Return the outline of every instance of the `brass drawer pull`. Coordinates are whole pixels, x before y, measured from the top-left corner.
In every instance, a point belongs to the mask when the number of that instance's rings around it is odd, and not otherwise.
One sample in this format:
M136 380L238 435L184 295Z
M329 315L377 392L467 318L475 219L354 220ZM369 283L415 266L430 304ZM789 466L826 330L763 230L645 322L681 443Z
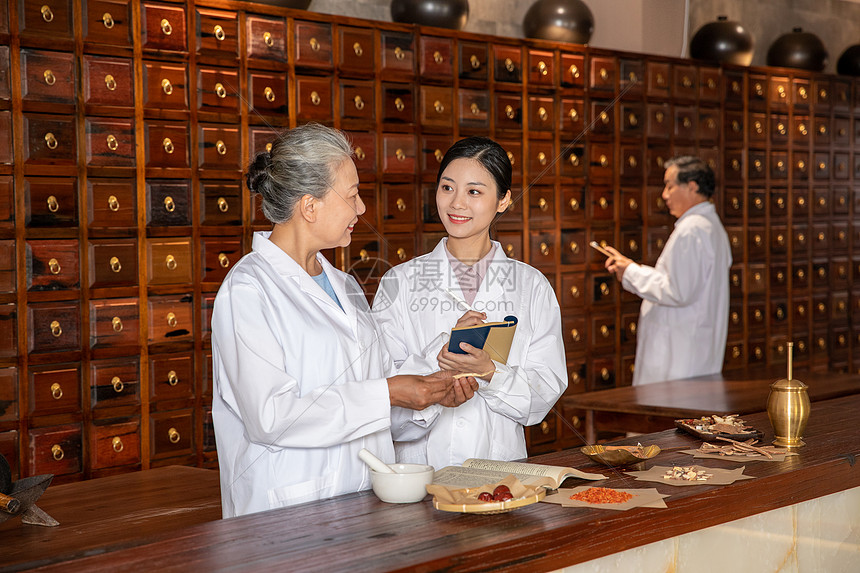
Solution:
M406 159L406 155L404 151L399 148L395 150L395 156L397 160L402 162Z
M604 381L608 381L610 377L610 371L606 368L605 367L601 369L601 377Z
M356 56L361 57L363 54L363 49L360 43L356 41L353 45L353 49Z
M735 360L741 356L741 351L739 347L737 346L733 346L732 349L732 356Z
M321 103L321 99L317 91L312 91L310 95L310 99L311 103L315 106L317 106Z
M170 138L164 138L162 145L164 150L167 154L171 154L175 151L174 145Z
M512 166L515 164L515 157L512 152L508 151L506 153L510 161Z
M599 204L600 208L604 210L608 209L609 205L609 204L608 200L604 197L600 197L598 201L598 206Z
M434 103L434 108L436 112L440 114L444 112L445 111L445 107L442 103L441 101L437 100Z
M682 118L682 123L684 128L688 129L692 126L692 122L690 118L686 116Z
M476 70L480 68L481 64L480 59L474 54L470 56L470 63L472 68Z
M477 103L471 103L470 106L470 110L473 115L477 116L481 112L480 108Z
M546 63L542 61L539 61L538 64L537 68L540 75L545 76L548 74L548 67Z
M599 157L599 162L600 166L604 168L608 167L609 163L608 158L606 155L601 154Z
M113 91L116 89L117 85L114 77L110 74L106 74L104 79L106 87L109 91Z
M112 327L114 331L118 333L122 331L123 329L123 324L121 318L117 316L116 316L112 318Z
M168 437L170 442L174 444L178 444L181 438L179 432L175 428L171 427L168 431Z
M763 314L760 309L755 309L754 313L754 317L755 321L760 322L763 320Z
M510 105L506 105L505 110L505 114L509 119L513 120L515 117L515 113L514 108Z
M578 167L580 163L580 160L578 156L574 153L572 153L569 158L569 161L572 167Z
M215 25L213 31L213 35L219 42L224 40L226 37L223 27L220 25Z
M682 84L685 88L689 88L692 86L692 82L690 78L687 76L683 76L682 80Z
M805 125L806 124L800 123L798 126L798 131L801 135L806 136L808 133L808 131Z
M164 206L166 211L169 212L173 212L175 209L175 203L172 197L170 196L166 196L163 201Z
M52 132L48 132L44 137L47 147L52 150L56 149L58 146L58 141Z
M716 81L712 78L708 78L707 81L707 87L712 90L713 90L717 87Z
M111 380L111 385L116 393L121 393L124 389L124 384L118 376L114 376Z
M514 72L515 68L514 62L509 58L505 58L504 65L507 71L510 73Z
M538 108L538 115L540 120L544 122L546 122L549 117L549 115L546 109L542 106Z
M44 21L50 23L53 19L53 13L48 5L43 5L40 10L42 17Z
M264 32L263 35L263 40L266 45L271 48L274 44L274 39L271 33L269 32Z
M637 323L635 322L630 322L628 326L628 330L631 335L635 335L637 330Z
M118 139L113 135L111 134L106 137L106 144L108 148L112 151L116 151L118 148Z
M113 437L111 442L113 450L117 453L123 452L124 447L123 443L120 437L116 436Z
M53 86L56 82L56 77L50 69L48 69L43 72L43 76L46 84L49 86Z
M638 164L638 162L635 156L629 156L628 159L628 163L631 168L636 168Z
M312 50L315 52L319 51L321 46L320 42L314 37L313 37L309 39L309 44Z
M665 79L661 72L660 74L659 71L656 75L656 82L658 86L664 86L665 84Z
M52 457L56 461L61 461L64 457L64 452L62 448L59 444L54 444L51 448Z
M550 429L549 425L546 421L542 421L540 425L541 432L545 435L549 433Z
M662 249L665 243L664 239L662 238L658 238L656 241L656 245L658 249Z
M57 198L53 195L50 195L47 199L46 204L47 202L47 207L50 212L55 213L59 210L59 206Z
M629 209L634 211L638 210L638 201L634 198L630 198L628 202L628 205Z
M572 424L574 428L579 429L581 426L581 421L579 417L577 416L572 416L571 419Z
M602 123L604 124L608 124L610 120L610 118L608 114L604 111L600 113L599 117Z
M60 323L55 320L50 323L50 327L52 335L56 338L60 337L62 334L62 329Z
M539 246L540 251L542 255L547 256L550 254L550 250L548 245L544 242L541 242Z
M363 100L360 95L356 95L354 98L354 105L356 109L360 111L361 109L362 111L365 106L365 104Z
M227 268L230 266L230 262L228 257L225 253L221 252L218 255L218 259L219 263L222 268Z
M633 127L639 126L638 125L638 118L634 113L630 113L628 116L628 124Z
M274 103L274 102L276 98L274 90L270 87L266 86L264 90L264 96L266 100L270 103Z
M545 198L541 197L538 202L538 206L541 211L547 211L549 205Z
M172 33L172 27L169 21L166 18L161 20L160 25L162 31L166 36L170 36Z
M600 68L599 73L600 78L604 81L608 80L609 76L609 74L606 68Z
M780 84L777 88L777 91L782 99L786 97L786 91L784 86Z
M223 156L227 154L227 149L225 144L222 140L218 140L216 143L216 149L218 154Z
M169 79L167 78L163 78L161 82L162 89L165 94L169 96L173 93L173 87Z
M580 73L578 67L574 64L572 64L569 68L569 72L571 76L575 79L580 77Z
M110 195L108 199L108 205L109 209L113 212L117 212L118 211L120 206L117 197L113 195Z
M821 99L826 101L828 97L828 92L824 88L820 89L819 94L820 99Z
M396 46L394 50L394 54L396 59L400 61L402 61L405 57L405 53L401 47L397 46Z
M806 202L804 197L798 197L797 201L797 205L800 207L804 207L806 203Z
M53 399L58 400L62 398L63 392L60 384L55 382L50 386L51 394Z
M223 85L219 82L220 83L216 83L215 87L214 92L217 96L218 97L222 99L226 98L227 92L226 94L226 90Z
M580 207L580 203L576 198L572 198L569 202L569 205L572 211L578 211Z
M581 340L581 336L578 330L579 329L572 329L570 332L572 340L575 342L579 342Z
M761 83L757 81L754 85L754 90L756 94L756 95L760 97L764 95L764 89Z
M398 248L396 252L398 259L402 261L405 261L407 257L407 254L404 248Z
M579 116L578 112L575 108L571 108L571 109L568 113L568 115L571 120L571 121L575 122L578 120L578 116Z
M399 96L395 100L395 107L398 112L402 112L405 108L405 105L403 101Z
M443 152L439 149L438 148L434 150L434 156L437 162L441 163L444 157L444 156Z
M173 312L169 312L167 315L167 323L171 328L175 327L178 323L176 316Z
M167 383L172 386L176 386L179 382L179 379L177 374L175 370L170 370L167 376Z
M114 27L115 21L110 13L107 12L102 15L102 22L106 29L111 29Z
M599 288L602 295L605 296L609 295L610 291L609 287L606 282L601 282Z
M539 152L537 156L538 161L540 165L545 166L547 163L547 157L545 153L543 152Z
M600 330L601 334L604 338L608 338L610 334L610 331L607 325L601 325Z
M217 208L218 208L220 212L225 213L229 210L229 205L227 200L223 197L218 197L217 202Z
M783 320L785 317L785 313L783 309L781 308L777 308L776 314L776 318L779 320Z
M61 266L56 258L51 258L48 263L48 267L51 274L56 275L60 274L62 270Z
M359 258L361 262L366 262L369 260L369 256L368 252L364 249L359 250Z
M441 64L445 61L442 55L439 51L435 51L433 55L434 62L437 64Z
M176 269L178 265L178 264L175 258L172 254L168 254L165 259L165 263L167 268L172 271Z
M579 288L575 285L570 287L570 292L572 297L576 299L577 297L578 299L580 295L580 291Z
M665 116L663 112L659 111L658 110L655 114L655 118L658 123L663 123Z
M359 146L355 148L355 150L356 158L360 161L364 160L366 157L366 155L363 150L360 146Z
M399 197L396 201L396 206L397 210L402 212L406 210L407 206L405 200Z

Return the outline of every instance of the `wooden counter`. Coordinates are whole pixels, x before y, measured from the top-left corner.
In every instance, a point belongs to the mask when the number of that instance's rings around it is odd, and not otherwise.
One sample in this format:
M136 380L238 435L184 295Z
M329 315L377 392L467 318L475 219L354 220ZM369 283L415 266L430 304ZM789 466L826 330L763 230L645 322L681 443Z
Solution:
M82 550L69 555L52 554L42 548L31 554L31 565L47 564L46 571L112 571L125 570L181 571L268 570L337 571L447 570L470 571L501 568L530 572L555 569L803 501L860 486L860 465L854 463L860 452L860 395L814 403L804 439L808 445L786 462L747 462L745 473L756 478L725 486L679 487L631 480L625 473L596 466L575 449L536 457L532 461L577 467L589 471L604 471L610 478L597 484L614 487L653 488L669 494L668 509L639 508L623 512L576 508L540 503L505 514L486 516L445 513L434 510L429 501L405 505L384 504L367 492L231 519L193 525L178 531L146 531L147 538L125 548L119 547L88 556ZM655 443L665 448L700 444L690 436L672 430L637 439L647 444ZM647 465L694 464L691 456L674 451L660 454ZM747 415L748 421L773 439L766 413ZM696 460L700 465L735 468L738 464L721 460ZM576 480L567 480L566 487L583 484ZM118 521L115 529L131 527Z

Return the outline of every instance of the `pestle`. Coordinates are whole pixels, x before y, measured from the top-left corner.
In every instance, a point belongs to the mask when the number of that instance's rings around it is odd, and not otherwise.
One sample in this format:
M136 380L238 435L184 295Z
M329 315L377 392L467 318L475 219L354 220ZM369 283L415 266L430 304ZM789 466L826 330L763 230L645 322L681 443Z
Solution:
M397 473L392 468L363 447L358 453L358 457L373 470L379 473Z

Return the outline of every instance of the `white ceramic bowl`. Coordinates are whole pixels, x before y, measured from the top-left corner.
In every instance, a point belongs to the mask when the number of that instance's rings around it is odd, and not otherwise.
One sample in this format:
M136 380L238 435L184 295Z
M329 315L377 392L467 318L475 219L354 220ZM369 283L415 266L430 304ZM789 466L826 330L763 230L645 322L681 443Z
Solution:
M380 473L370 469L372 488L374 492L381 501L391 503L411 503L423 500L427 494L425 486L431 483L434 475L434 468L428 465L414 464L399 464L389 464L398 473Z

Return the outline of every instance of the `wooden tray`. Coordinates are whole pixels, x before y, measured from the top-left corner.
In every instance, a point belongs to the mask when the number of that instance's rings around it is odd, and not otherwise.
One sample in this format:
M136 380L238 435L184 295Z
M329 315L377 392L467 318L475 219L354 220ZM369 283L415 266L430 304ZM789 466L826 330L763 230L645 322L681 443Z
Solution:
M746 440L751 438L762 439L764 434L759 430L752 428L745 432L737 433L729 433L721 432L715 433L708 431L700 430L690 423L698 421L702 419L681 419L674 421L676 428L705 441L714 441L719 437L728 438L734 440Z
M433 504L435 508L442 511L464 513L496 514L503 513L538 502L546 496L546 489L540 487L536 494L528 497L501 502L488 502L477 504L448 504L438 502L434 496L433 500Z

